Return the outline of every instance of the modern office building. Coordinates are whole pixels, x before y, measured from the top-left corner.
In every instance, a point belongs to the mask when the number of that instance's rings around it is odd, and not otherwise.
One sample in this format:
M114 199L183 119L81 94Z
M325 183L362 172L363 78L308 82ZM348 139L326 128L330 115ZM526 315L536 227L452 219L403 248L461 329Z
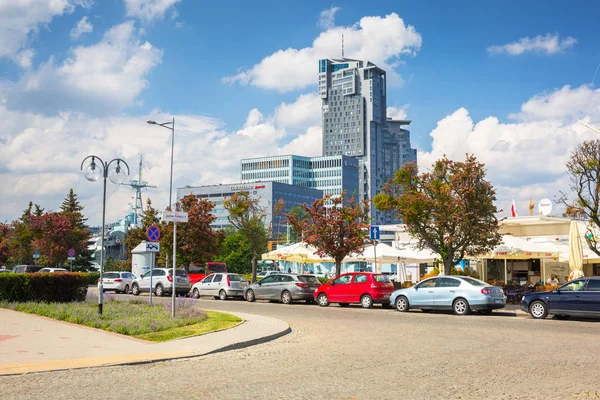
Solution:
M354 194L358 195L358 159L342 155L318 157L306 157L295 155L284 155L255 158L241 159L241 183L248 183L262 181L270 181L311 188L320 189L324 194L339 195L345 190L349 198Z
M312 188L292 185L284 183L263 181L263 182L228 184L177 188L177 196L178 200L190 194L202 199L208 199L216 204L212 211L216 218L212 225L214 229L221 229L231 226L228 219L229 213L223 206L223 201L238 192L248 192L251 198L259 200L259 205L265 209L267 213L265 223L268 227L272 221L273 237L278 237L286 232L286 226L283 222L285 218L283 214L288 213L293 206L311 202L323 197L323 191ZM273 218L275 205L281 198L284 202L284 210Z
M324 59L319 61L319 94L322 100L322 119L323 135L322 144L324 156L345 155L357 158L359 166L359 197L370 200L379 192L381 187L393 174L392 167L386 165L385 158L398 150L398 136L395 123L390 131L387 117L386 72L371 62L344 58L340 59ZM385 216L372 205L371 212L372 224L394 223L397 219L391 214Z

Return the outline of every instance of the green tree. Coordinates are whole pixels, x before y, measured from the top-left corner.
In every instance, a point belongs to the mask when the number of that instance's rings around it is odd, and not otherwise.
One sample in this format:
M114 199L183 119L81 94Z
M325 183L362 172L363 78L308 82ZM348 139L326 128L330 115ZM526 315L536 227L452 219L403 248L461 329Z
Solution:
M164 226L158 219L158 212L152 205L151 199L149 197L139 226L131 228L126 232L124 243L125 241L127 260L131 266L132 256L131 251L143 241L147 240L146 231L152 224L156 224L161 231L161 239L160 237L161 251L167 243L168 239L167 237L166 241L162 234L165 231ZM168 249L161 252L161 257L157 257L157 266L164 262L164 254L167 254Z
M251 199L248 192L239 192L233 194L230 198L223 200L223 207L229 211L229 220L236 230L246 237L251 251L252 278L252 282L256 282L256 274L257 264L262 254L267 248L268 241L270 234L270 229L264 224L267 216L267 210L259 205L259 199Z
M30 221L30 226L34 239L32 243L33 249L38 250L44 256L40 260L43 265L50 266L62 266L66 262L68 249L74 246L72 235L72 227L68 217L61 213L54 212L52 213L46 213L39 216L35 215L31 216Z
M215 257L215 261L226 262L229 272L244 274L251 272L252 260L252 251L249 243L246 237L239 231L232 229L225 230L225 237L221 245L219 254Z
M60 208L60 212L68 218L72 227L71 239L72 247L76 252L76 258L73 262L74 270L86 270L90 267L93 251L88 248L92 243L92 235L86 224L87 218L85 218L82 212L84 207L78 201L77 196L71 188Z
M315 247L319 256L327 256L336 260L336 275L341 274L341 262L349 254L355 252L363 252L369 226L366 222L368 218L369 204L368 200L356 202L354 196L347 201L345 192L338 196L334 197L327 195L313 202L311 206L301 205L308 217L302 218L295 214L284 214L296 232L301 232L305 242Z
M433 164L431 172L419 174L417 166L412 163L407 163L395 173L394 178L382 187L382 192L375 196L374 203L377 208L384 211L394 210L407 226L408 232L418 240L418 247L430 249L439 254L444 264L444 274L450 274L452 267L463 259L466 254L477 255L490 250L501 243L501 236L498 232L499 227L496 215L498 211L495 205L496 193L491 183L485 179L486 175L484 164L478 162L474 155L467 155L465 162L452 161L444 157Z
M30 228L30 220L32 216L33 202L30 201L27 208L23 212L20 218L11 223L13 232L9 240L8 246L10 254L9 263L14 264L33 264L33 251L32 247L33 235Z
M7 223L0 223L0 266L8 263L10 256L10 243L13 233L13 229L11 225Z

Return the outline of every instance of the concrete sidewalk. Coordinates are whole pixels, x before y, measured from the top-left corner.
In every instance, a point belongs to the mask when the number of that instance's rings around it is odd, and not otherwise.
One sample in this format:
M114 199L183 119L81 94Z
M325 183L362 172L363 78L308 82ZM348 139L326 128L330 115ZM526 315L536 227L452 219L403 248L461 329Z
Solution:
M291 332L289 325L278 319L243 313L231 313L243 319L243 323L233 328L189 338L160 343L154 343L100 330L6 309L0 308L0 375L112 365L154 362L171 359L197 356L244 347L273 340Z

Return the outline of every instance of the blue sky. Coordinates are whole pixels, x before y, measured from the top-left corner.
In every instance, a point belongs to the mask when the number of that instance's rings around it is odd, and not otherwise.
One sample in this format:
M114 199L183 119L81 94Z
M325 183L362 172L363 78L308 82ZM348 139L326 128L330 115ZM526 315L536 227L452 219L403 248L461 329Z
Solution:
M503 209L509 210L508 199L515 197L523 210L530 197L553 197L559 188L568 189L563 164L574 144L591 133L576 123L577 117L600 122L599 94L592 80L600 60L595 21L600 5L594 2L524 1L484 2L462 1L346 1L342 4L313 1L202 2L187 0L60 0L53 5L41 0L31 5L17 0L0 8L0 117L9 122L0 133L0 172L12 194L0 207L0 219L13 219L29 198L55 208L70 186L75 186L89 207L98 205L98 194L77 173L78 159L88 151L103 151L135 161L140 153L148 157L148 177L162 188L149 195L165 199L168 137L142 123L147 118L181 119L178 153L180 163L175 185L234 182L238 179L238 158L286 152L319 154L319 121L316 88L317 55L330 48L330 57L340 56L341 31L346 32L346 56L357 58L368 54L386 66L394 84L388 85L388 103L412 121L412 141L421 151L419 164L425 166L443 153L458 158L472 151L486 163ZM288 78L266 82L271 69L281 76L297 59L307 65L314 79L291 72ZM116 203L113 218L124 213L130 192L112 191ZM531 144L544 142L538 151L551 157L531 157ZM29 188L39 179L50 181L37 193ZM77 36L71 32L84 17L87 27ZM375 35L382 48L369 44L368 35ZM320 24L321 13L329 10L332 18ZM520 159L509 167L503 164L503 160ZM44 153L35 146L47 140ZM67 141L67 149L51 145ZM321 35L324 45L312 44ZM278 62L266 65L270 55ZM153 143L142 143L149 134ZM460 139L473 144L461 147Z

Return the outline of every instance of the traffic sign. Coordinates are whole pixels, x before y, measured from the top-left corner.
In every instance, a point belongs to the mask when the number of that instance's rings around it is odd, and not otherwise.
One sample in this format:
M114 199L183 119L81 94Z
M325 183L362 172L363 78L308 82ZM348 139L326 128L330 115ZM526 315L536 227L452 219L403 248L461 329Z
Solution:
M152 242L156 242L159 240L160 236L160 231L158 227L154 224L149 227L148 228L146 232L148 240Z
M76 258L72 256L71 256L69 257L68 258L69 261L74 261Z
M146 246L146 252L150 252L157 253L160 251L160 243L156 242L145 242Z
M40 257L40 253L39 251L35 251L33 254L33 258L35 259L39 259Z
M370 239L373 240L379 240L380 238L380 227L378 226L371 226L370 229Z
M68 257L70 258L75 257L76 252L75 251L75 250L71 248L71 249L68 250Z
M168 222L187 223L188 221L188 213L186 212L168 211L163 211L162 218L163 221Z

